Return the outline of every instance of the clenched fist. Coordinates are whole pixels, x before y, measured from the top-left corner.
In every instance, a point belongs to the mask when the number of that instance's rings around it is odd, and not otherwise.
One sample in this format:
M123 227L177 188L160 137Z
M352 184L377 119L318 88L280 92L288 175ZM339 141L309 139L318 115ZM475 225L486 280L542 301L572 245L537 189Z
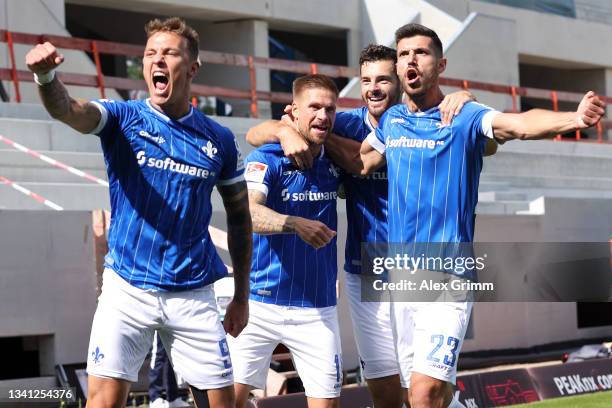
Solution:
M605 113L605 103L599 99L599 97L594 92L590 91L586 93L578 107L577 112L577 129L584 129L593 126L599 122Z
M29 70L38 75L43 75L59 66L64 60L63 55L58 53L56 48L50 42L46 42L43 44L38 44L27 53L25 59L26 64Z

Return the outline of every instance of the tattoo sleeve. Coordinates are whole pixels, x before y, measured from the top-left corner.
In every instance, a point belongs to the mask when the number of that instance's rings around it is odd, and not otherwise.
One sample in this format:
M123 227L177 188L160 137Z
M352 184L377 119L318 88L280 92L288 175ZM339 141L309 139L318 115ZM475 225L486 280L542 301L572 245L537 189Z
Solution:
M250 189L248 193L249 197L250 208L254 232L265 235L272 234L290 233L294 232L290 226L288 221L290 217L287 215L281 214L265 206L266 197L262 192Z
M234 279L235 289L234 300L247 302L249 294L249 277L251 264L252 248L252 227L246 183L244 181L227 186L217 186L222 197L227 216L228 240L228 247L234 270Z
M69 96L68 91L60 80L56 77L54 80L47 84L38 87L40 97L46 109L53 118L57 119L70 126L81 133L88 133L95 129L101 119L101 115L98 109L90 103L78 101Z

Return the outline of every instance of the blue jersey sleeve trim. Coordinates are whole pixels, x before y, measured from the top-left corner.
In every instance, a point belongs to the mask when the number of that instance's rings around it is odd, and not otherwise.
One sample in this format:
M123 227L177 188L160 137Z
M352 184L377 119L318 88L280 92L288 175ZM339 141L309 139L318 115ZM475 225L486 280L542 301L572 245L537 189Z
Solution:
M98 124L90 133L92 134L99 135L105 127L107 123L108 119L108 112L106 108L100 103L97 101L91 101L92 104L100 111L101 115L101 116L100 120Z
M384 155L385 153L386 147L384 143L379 140L376 134L376 130L374 130L367 136L366 140L372 147L373 148L381 154Z

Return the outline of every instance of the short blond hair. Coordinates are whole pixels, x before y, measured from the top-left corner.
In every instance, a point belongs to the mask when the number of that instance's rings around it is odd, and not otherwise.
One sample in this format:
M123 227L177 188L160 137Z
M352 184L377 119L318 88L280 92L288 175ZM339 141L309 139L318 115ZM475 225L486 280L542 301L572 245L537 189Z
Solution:
M178 17L171 17L164 20L154 19L146 23L144 29L147 35L147 39L158 32L172 32L186 39L188 46L189 57L193 60L198 60L199 50L199 36L196 30L191 27L182 19Z
M295 98L301 94L305 89L318 88L322 88L330 91L338 96L339 92L337 87L334 81L329 77L325 75L319 74L311 74L309 75L301 76L294 80L292 86L292 90L293 98Z

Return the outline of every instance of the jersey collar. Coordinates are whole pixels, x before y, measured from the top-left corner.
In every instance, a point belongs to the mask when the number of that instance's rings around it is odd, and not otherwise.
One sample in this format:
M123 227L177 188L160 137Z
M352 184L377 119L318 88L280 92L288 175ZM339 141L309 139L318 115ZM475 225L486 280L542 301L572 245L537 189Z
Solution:
M146 101L147 106L149 107L151 111L160 117L165 121L168 122L173 120L168 116L154 107L152 105L150 102L150 98L147 98ZM190 109L188 113L182 117L176 120L177 121L182 123L193 115L194 110L192 106L190 104Z
M439 110L439 106L434 106L429 109L425 111L414 112L410 110L406 103L403 104L408 113L417 116L423 116L434 113L435 111Z
M366 110L364 122L365 123L369 130L369 131L373 131L375 128L372 124L369 117L369 112Z

